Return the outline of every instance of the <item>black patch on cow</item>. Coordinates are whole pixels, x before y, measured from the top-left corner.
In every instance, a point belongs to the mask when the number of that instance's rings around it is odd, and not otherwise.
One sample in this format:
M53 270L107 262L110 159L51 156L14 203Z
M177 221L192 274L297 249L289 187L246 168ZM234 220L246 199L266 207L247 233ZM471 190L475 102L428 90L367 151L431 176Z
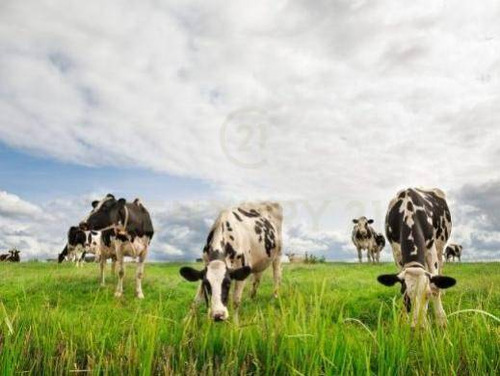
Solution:
M232 245L228 242L225 246L225 255L229 257L231 259L229 260L234 260L237 254Z
M407 289L405 281L402 281L401 284L401 293L403 296L403 301L407 312L409 313L411 310L411 301L410 297L406 294L406 289Z
M229 221L226 221L226 225L227 229L229 232L233 231L232 229Z
M381 234L377 234L375 237L376 243L379 248L379 249L383 249L385 246L385 239L383 235Z
M212 228L207 237L206 244L203 250L203 253L210 253L211 249L211 244L214 234L214 228L213 230Z
M239 208L237 210L242 214L246 216L246 217L253 218L260 217L261 215L254 209L250 209L250 211L247 211L243 209Z
M232 212L235 217L238 221L242 222L242 220L240 216L235 212Z
M68 232L68 245L74 247L78 245L84 246L84 245L86 241L86 237L85 232L80 229L79 227L74 226L70 227L70 228Z
M68 246L66 245L63 250L58 256L58 263L62 263L62 260L63 262L65 258L68 254Z

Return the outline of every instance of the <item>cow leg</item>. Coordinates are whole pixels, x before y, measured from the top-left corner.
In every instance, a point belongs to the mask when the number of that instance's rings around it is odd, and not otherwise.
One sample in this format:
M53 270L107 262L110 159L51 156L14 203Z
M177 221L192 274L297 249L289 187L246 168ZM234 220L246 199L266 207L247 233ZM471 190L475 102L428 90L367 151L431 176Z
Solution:
M357 248L359 263L362 263L362 250L359 248Z
M119 270L118 273L118 281L115 293L115 297L119 298L122 297L123 293L123 279L125 274L124 263L124 257L121 252L121 245L116 245L116 249L117 261Z
M273 268L274 291L273 293L275 298L277 298L279 294L280 285L281 285L282 274L281 259L281 255L277 255L272 264Z
M238 310L240 305L243 291L245 284L245 280L241 281L235 281L235 287L233 295L233 305L236 311L237 310Z
M427 254L427 264L429 272L433 275L437 275L441 274L442 266L442 246L440 243L436 243L435 248L430 249ZM439 289L432 284L431 285L431 292L430 297L434 310L435 315L438 325L442 326L446 326L446 315L442 305L441 298L441 293Z
M111 271L111 272L113 276L116 275L116 265L117 261L116 258L112 258Z
M100 264L100 274L101 286L105 286L105 277L104 272L106 261L107 260L103 257L101 257Z
M260 273L254 273L253 276L252 290L250 295L252 299L256 297L257 290L258 288L259 287L263 272L258 272Z
M146 257L147 251L144 251L138 258L138 263L136 271L136 297L140 299L144 299L144 295L142 289L142 280L144 273L144 261Z

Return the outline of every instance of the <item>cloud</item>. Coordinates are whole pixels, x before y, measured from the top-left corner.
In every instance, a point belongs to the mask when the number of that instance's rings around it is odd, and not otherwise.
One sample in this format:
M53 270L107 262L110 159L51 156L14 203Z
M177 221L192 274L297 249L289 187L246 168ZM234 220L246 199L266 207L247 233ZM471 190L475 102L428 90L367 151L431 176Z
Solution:
M224 2L218 1L141 1L124 7L121 1L94 2L38 0L22 1L8 0L0 13L0 140L15 148L69 163L94 166L134 167L202 179L213 184L216 200L239 201L260 198L322 202L329 199L338 211L325 214L320 241L315 226L291 240L294 247L328 252L339 244L335 234L348 234L345 213L354 207L366 215L376 214L380 224L388 201L401 188L411 186L437 187L455 193L472 181L478 184L500 180L498 167L500 122L499 96L500 26L497 19L500 3L488 0L479 5L426 1L404 5L388 1L288 1L271 4L265 0ZM176 209L172 217L155 209L153 214L159 221L158 246L166 257L180 253L194 257L214 216L214 208L195 208L189 206ZM48 233L60 240L56 217L66 226L84 210L84 199L78 198L76 208L53 199ZM486 226L478 221L458 226L455 235L474 241L475 226ZM493 215L485 206L464 196L463 201L488 218ZM457 198L455 214L464 212ZM297 217L291 228L305 224Z
M4 191L0 191L0 215L4 217L12 217L16 218L23 217L39 217L42 213L41 209L37 206L30 203L22 200L17 196L13 194L10 194Z
M468 184L462 187L454 195L457 202L452 205L455 210L454 221L458 220L458 224L455 228L455 238L464 245L464 259L500 259L500 201L499 197L500 191L500 180L492 180L487 182L478 184Z
M0 61L0 138L10 145L73 163L96 165L127 165L210 180L230 197L256 196L303 197L385 197L398 188L398 184L455 187L466 183L472 170L480 180L490 176L498 148L495 140L499 135L498 89L499 27L494 15L500 5L490 0L475 8L457 4L451 12L444 3L426 2L402 7L390 2L294 1L270 5L266 2L234 2L231 6L218 2L141 2L125 8L120 1L109 1L105 6L92 2L10 1L1 14L0 44L3 52ZM464 143L470 145L464 162Z

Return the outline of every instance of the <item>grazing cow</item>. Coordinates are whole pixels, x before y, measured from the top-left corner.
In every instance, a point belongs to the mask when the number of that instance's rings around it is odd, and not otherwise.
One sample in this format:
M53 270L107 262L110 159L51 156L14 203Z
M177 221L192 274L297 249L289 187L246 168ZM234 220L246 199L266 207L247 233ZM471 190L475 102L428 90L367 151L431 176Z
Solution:
M368 261L379 262L380 254L385 245L385 240L382 234L378 234L370 225L374 223L373 219L368 219L363 216L353 220L354 225L352 233L352 241L357 249L359 262L362 263L362 251L367 249L367 257Z
M20 251L14 248L14 249L9 250L7 254L4 254L0 255L0 261L7 262L20 262L20 257L19 255Z
M401 290L406 308L409 313L413 308L412 326L426 323L425 318L429 297L433 302L436 317L440 325L446 325L446 316L441 301L440 290L451 287L457 283L455 279L441 275L442 269L443 249L450 236L452 226L451 217L444 193L438 189L432 189L410 188L399 192L396 197L390 202L386 218L386 236L391 245L395 262L399 269L398 273L378 276L378 281L387 286L392 286L397 282L401 283Z
M88 252L95 255L95 261L100 263L100 276L101 286L105 286L105 280L104 271L107 260L110 259L112 260L112 274L115 275L116 259L116 254L114 245L112 242L113 230L107 230L105 231L89 231L87 239L88 245Z
M142 280L144 272L144 263L154 231L151 219L147 210L138 199L131 203L127 203L125 199L121 198L117 201L113 195L109 194L100 200L92 203L92 209L88 216L80 223L80 228L84 230L103 231L112 230L111 243L114 247L114 250L119 268L119 277L115 295L117 298L123 296L123 280L125 272L124 265L124 257L127 256L133 257L138 259L136 275L136 296L140 299L144 298L142 287Z
M227 307L231 281L235 280L235 288L233 294L233 302L235 309L239 307L246 278L252 273L253 279L252 298L256 293L263 273L272 263L274 280L274 295L277 296L281 278L282 224L282 208L278 203L265 202L261 203L246 203L239 206L222 211L211 228L203 251L204 269L199 271L190 267L184 267L180 269L180 274L187 280L192 282L201 281L194 303L200 303L204 298L208 306L210 300L209 313L213 320L218 321L226 320L229 316Z
M68 230L67 243L64 248L62 252L58 255L58 262L60 263L65 260L70 260L75 262L77 267L81 266L86 252L88 250L87 243L88 232L81 230L79 227L73 226Z
M455 262L455 257L457 257L460 262L463 248L462 245L454 244L450 244L446 247L445 254L446 260L448 263L452 257L454 262Z

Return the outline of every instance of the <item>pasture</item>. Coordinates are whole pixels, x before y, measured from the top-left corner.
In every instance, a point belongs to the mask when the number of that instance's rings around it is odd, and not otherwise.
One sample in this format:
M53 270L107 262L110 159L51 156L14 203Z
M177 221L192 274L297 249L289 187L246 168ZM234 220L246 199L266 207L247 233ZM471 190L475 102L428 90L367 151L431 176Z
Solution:
M498 263L445 265L445 274L455 277L459 283L443 295L443 304L449 316L447 329L431 325L429 330L411 330L405 321L398 287L388 288L376 283L376 275L395 271L394 264L368 265L334 263L311 265L285 265L280 299L272 299L271 273L267 270L256 300L250 300L247 284L238 319L231 309L229 322L213 323L207 319L205 305L192 315L188 310L198 285L183 280L178 274L179 264L146 264L143 287L146 298L141 301L133 298L135 265L127 265L124 297L119 300L113 297L116 278L109 276L109 264L106 288L99 287L97 264L87 264L79 269L68 263L60 265L30 262L18 264L0 264L0 375L47 374L227 375L489 375L500 374L500 267Z

